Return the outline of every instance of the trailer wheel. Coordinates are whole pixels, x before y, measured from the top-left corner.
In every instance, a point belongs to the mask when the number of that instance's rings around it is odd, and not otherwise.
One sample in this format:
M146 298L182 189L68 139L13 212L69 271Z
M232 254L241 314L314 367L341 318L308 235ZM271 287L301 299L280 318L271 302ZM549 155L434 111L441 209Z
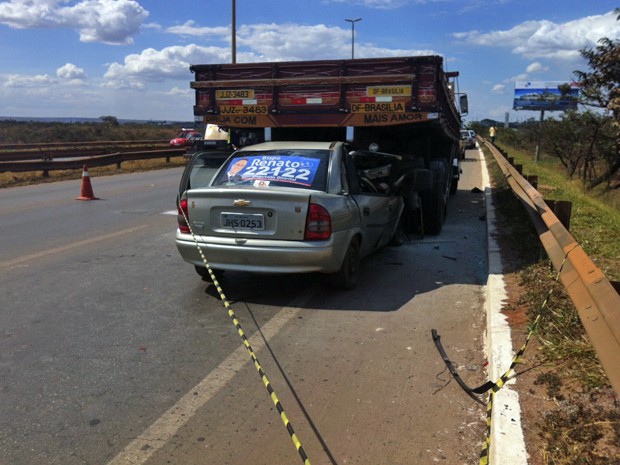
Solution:
M451 182L450 189L450 195L454 195L457 191L458 187L458 180L457 178L453 178Z
M431 168L433 172L434 182L432 189L421 193L422 209L422 216L423 232L428 234L435 235L440 233L447 214L447 195L446 167L443 160L433 160L431 163Z
M359 279L360 264L361 260L360 253L360 246L357 239L353 239L349 245L340 269L336 272L330 275L331 285L337 289L348 290L355 288Z

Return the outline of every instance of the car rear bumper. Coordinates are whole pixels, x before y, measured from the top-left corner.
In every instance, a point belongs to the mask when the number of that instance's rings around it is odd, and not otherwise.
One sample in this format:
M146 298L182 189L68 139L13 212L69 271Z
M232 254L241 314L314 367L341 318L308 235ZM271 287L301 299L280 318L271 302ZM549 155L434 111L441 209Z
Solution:
M198 243L211 268L215 269L271 273L306 273L315 272L330 273L338 271L342 263L348 244L348 235L344 233L335 233L329 241L285 241L258 239L244 239L197 236ZM185 261L194 265L204 266L203 260L191 235L181 233L177 230L175 243L180 255Z

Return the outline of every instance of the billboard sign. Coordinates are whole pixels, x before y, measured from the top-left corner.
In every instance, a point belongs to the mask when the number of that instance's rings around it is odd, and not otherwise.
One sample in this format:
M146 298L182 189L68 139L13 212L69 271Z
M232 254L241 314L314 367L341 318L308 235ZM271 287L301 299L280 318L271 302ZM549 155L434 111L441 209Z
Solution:
M580 91L579 86L576 82L562 81L516 81L513 106L513 110L536 110L559 111L576 110Z

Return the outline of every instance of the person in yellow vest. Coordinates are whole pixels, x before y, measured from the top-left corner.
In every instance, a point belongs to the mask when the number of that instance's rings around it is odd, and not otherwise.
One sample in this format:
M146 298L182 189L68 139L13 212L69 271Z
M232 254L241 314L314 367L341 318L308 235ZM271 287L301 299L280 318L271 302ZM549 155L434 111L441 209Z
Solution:
M491 142L493 145L495 140L496 134L496 128L495 126L491 126L489 130L490 140L491 138Z

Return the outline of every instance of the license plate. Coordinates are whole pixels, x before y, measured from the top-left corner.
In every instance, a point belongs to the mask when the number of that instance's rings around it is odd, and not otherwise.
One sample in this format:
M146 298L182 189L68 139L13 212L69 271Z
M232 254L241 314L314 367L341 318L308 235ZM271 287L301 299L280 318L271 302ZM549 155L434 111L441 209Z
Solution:
M223 228L240 230L264 230L264 216L261 214L248 214L226 213L221 213L221 225Z

